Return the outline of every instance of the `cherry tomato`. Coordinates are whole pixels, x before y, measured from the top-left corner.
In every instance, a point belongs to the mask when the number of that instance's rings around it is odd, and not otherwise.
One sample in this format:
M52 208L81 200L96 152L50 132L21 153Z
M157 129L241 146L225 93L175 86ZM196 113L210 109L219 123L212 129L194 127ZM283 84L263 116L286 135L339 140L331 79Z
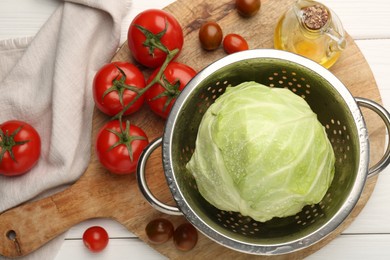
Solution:
M123 122L121 126L119 120L113 120L106 123L100 130L97 135L95 148L98 159L103 166L112 173L117 174L130 174L135 172L138 160L143 150L148 144L148 138L142 129L134 125L130 125L129 121Z
M145 87L145 79L141 71L133 64L126 62L113 62L103 66L95 75L93 83L93 96L97 108L107 115L113 116L120 112L123 108L125 106L131 102L137 95L136 91ZM144 97L140 96L131 107L125 111L124 116L133 113L140 109L144 101Z
M96 253L101 251L107 247L109 240L108 234L105 229L99 226L93 226L89 228L83 233L83 242L86 247L92 252Z
M172 223L169 220L161 218L159 218L153 220L148 223L145 229L146 233L147 236L149 241L154 244L160 244L164 243L170 239L173 235L174 231L174 227Z
M171 62L166 68L163 74L164 75L162 81L165 88L160 84L156 83L151 88L146 91L145 95L145 99L147 103L153 112L165 119L167 118L174 103L177 97L181 91L192 78L196 75L196 71L190 67L184 64L175 62ZM161 68L157 68L152 74L148 80L147 84L149 84L157 74Z
M259 0L236 0L236 8L239 13L240 14L245 17L249 17L255 15L260 9L261 5L261 1Z
M16 176L24 174L35 166L40 156L41 148L41 142L39 134L32 126L25 122L16 120L11 120L0 125L0 174L8 176Z
M156 9L150 9L142 12L135 17L130 25L128 32L128 45L131 53L138 62L147 67L156 68L162 65L167 55L165 52L158 48L152 42L160 42L160 48L166 48L171 51L175 49L182 50L183 42L184 41L182 28L174 16L165 11Z
M200 28L199 33L199 39L202 47L206 50L213 50L217 49L220 45L222 41L223 35L222 30L218 23L212 21L204 23Z
M223 46L225 51L229 54L245 50L248 50L249 48L247 41L240 35L236 34L230 34L226 35L223 41Z
M182 251L188 251L194 248L197 243L198 239L198 235L197 231L194 227L194 226L189 223L182 223L184 224L179 225L174 232L173 237L174 243L177 249L181 250Z

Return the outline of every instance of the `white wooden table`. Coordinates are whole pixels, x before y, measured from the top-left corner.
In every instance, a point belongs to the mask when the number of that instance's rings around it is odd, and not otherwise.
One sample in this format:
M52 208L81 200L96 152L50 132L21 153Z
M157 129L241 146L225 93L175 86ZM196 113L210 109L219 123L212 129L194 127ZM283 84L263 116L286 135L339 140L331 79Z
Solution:
M356 42L370 65L376 79L385 107L390 111L390 0L339 0L335 1L327 0L320 1L325 4L336 12L340 18L346 30ZM342 234L321 250L307 258L309 259L367 259L371 258L377 260L390 258L390 167L380 174L376 187L370 200L356 220ZM87 220L72 228L67 234L64 242L55 260L82 259L86 260L91 259L117 260L122 259L165 259L162 255L150 248L127 230L113 221L102 219ZM0 0L0 40L9 38L34 35L58 5L60 1L48 0ZM87 251L82 242L81 238L84 230L92 225L99 225L104 227L108 232L110 236L109 246L100 254L92 254ZM127 28L132 18L142 10L150 8L162 8L175 0L134 0L131 9L127 17L123 22L121 42L126 41Z

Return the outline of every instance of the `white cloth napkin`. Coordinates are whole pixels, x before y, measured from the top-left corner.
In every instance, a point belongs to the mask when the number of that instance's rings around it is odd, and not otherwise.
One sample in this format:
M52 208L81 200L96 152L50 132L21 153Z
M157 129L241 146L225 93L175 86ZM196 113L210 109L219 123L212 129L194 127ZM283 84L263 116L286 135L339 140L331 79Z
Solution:
M96 71L112 57L119 46L122 19L129 9L130 0L70 0L62 2L35 37L0 41L0 123L14 119L25 121L32 125L40 134L42 143L41 156L37 165L27 174L13 178L0 176L0 212L32 199L47 195L57 188L74 182L80 177L87 167L90 157L92 117L94 104L92 96L92 82ZM32 259L53 259L60 244L52 242L27 258Z

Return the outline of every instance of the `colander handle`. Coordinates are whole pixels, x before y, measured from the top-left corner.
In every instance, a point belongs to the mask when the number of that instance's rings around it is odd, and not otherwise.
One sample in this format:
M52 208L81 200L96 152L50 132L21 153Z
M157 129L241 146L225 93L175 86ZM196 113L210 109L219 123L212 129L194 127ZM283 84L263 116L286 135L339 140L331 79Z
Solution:
M155 197L149 188L146 180L145 173L146 164L148 159L152 153L157 147L161 145L162 141L162 137L161 137L151 142L146 148L145 148L140 156L137 166L137 170L136 175L139 188L145 198L151 205L153 207L163 213L173 215L182 215L182 212L177 207L173 206L167 205L162 202Z
M385 152L382 158L375 165L370 168L368 173L368 177L370 177L374 176L383 170L389 165L390 161L390 143L389 139L390 129L390 115L388 111L383 107L377 103L371 100L365 98L357 97L355 99L358 105L369 109L379 115L384 122L387 130L387 137L386 141L387 147Z

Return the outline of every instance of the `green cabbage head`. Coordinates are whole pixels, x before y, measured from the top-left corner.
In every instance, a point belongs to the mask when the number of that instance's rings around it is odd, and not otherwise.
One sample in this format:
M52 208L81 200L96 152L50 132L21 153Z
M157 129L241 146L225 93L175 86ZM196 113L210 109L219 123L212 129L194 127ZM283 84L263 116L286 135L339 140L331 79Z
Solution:
M253 82L246 82L234 87L228 87L225 93L218 98L208 109L202 119L197 136L195 151L187 165L187 169L191 172L195 179L200 193L206 200L220 210L240 212L243 216L249 216L258 221L264 222L276 217L284 217L293 215L301 211L304 206L319 203L327 191L333 179L335 156L331 145L328 139L324 128L318 120L316 115L302 98L287 89L272 88Z

